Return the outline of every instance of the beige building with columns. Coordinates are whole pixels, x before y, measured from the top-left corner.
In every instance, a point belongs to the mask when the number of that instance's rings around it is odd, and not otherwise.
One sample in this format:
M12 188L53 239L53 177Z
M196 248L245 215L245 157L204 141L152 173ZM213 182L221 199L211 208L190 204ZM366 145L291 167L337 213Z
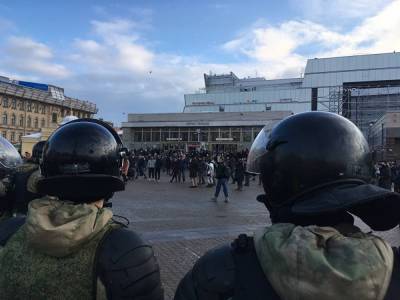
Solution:
M73 115L79 118L91 117L98 112L94 103L65 96L63 88L45 84L11 80L5 77L0 77L0 134L7 139L24 153L21 147L21 141L23 136L28 136L34 133L41 132L42 136L41 140L46 139L58 126L65 116Z

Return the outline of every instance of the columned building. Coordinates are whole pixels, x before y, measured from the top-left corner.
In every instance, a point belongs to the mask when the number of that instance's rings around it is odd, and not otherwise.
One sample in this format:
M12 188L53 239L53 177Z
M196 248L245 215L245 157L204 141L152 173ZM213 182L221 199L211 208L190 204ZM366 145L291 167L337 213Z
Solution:
M123 140L125 145L131 149L140 149L155 148L163 150L181 150L188 151L201 149L205 149L213 151L239 151L250 147L255 138L261 129L266 125L271 128L278 122L293 113L287 111L283 112L276 111L274 112L212 113L170 113L148 114L128 114L128 121L122 123L123 131Z
M63 118L68 115L76 115L78 118L91 117L98 112L95 104L90 102L72 98L64 95L64 89L59 87L45 84L11 80L5 77L0 77L0 134L14 144L19 145L23 136L43 130L50 131L56 129Z

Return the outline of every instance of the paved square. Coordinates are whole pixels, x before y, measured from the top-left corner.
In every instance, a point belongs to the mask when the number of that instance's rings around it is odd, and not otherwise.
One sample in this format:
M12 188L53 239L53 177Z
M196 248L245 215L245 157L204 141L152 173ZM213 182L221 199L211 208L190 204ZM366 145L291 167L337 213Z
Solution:
M261 187L257 185L257 181L250 181L250 187L244 187L243 191L234 191L235 185L229 184L230 202L224 204L222 190L217 203L210 201L215 189L205 187L189 188L189 183L169 183L169 178L163 174L159 183L142 179L129 182L125 191L116 194L113 200L113 208L114 214L124 216L130 220L130 228L142 234L144 238L153 244L160 266L166 299L172 299L177 285L179 281L201 255L207 250L225 242L229 242L240 233L251 233L255 230L270 223L267 211L263 204L256 202L255 197L262 192ZM378 234L383 236L395 246L399 245L400 231L396 228L391 231ZM367 231L367 227L357 220L357 224Z

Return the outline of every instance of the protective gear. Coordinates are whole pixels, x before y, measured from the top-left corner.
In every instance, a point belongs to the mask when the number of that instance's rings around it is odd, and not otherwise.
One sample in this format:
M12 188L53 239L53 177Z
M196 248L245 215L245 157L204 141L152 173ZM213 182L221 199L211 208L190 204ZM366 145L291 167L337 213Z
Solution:
M368 145L361 131L350 121L336 114L323 112L307 112L288 117L276 125L272 130L264 129L259 133L250 150L247 162L247 171L260 174L262 182L271 206L282 206L292 201L292 198L309 189L328 182L347 179L358 179L368 182L371 178L371 171L372 165Z
M144 243L138 235L128 230L123 229L121 225L111 220L112 212L105 208L99 209L93 204L72 204L45 197L31 202L26 222L21 228L19 223L15 225L15 233L10 237L10 223L2 231L4 223L0 224L0 242L9 239L6 243L2 243L3 247L0 252L0 263L2 270L0 277L0 293L5 299L14 298L24 299L28 298L41 299L46 298L50 295L57 299L135 299L140 298L152 300L163 300L163 292L160 281L160 272L151 247ZM67 287L60 290L60 286ZM1 237L4 231L5 238Z
M120 176L120 170L122 157L122 143L116 132L107 124L101 121L92 119L79 119L70 122L62 126L51 135L46 144L43 151L43 160L41 164L41 170L44 177L38 184L39 191L45 194L56 196L60 199L67 199L77 203L84 202L90 202L111 197L114 191L119 191L124 189L124 184Z
M31 162L26 162L17 168L14 178L15 190L15 195L14 212L21 214L26 214L28 209L29 202L37 198L41 198L41 194L37 190L37 182L41 177L39 167L39 165Z
M197 261L193 268L182 280L178 286L174 300L244 300L250 299L259 300L274 300L287 299L279 296L274 289L269 280L266 276L260 263L253 238L245 235L240 235L231 245L227 244L216 248L209 251ZM400 279L400 256L398 248L392 248L393 252L393 263L389 286L385 288L386 293L383 298L375 298L373 299L393 300L397 299L400 292L400 286L398 283ZM313 286L298 284L302 282L302 277L297 279L296 284L292 285L286 292L288 300L291 293L295 292L296 287L308 291ZM344 289L334 291L335 299L342 299L341 295L351 290L351 283ZM281 260L275 260L274 262L278 267ZM297 266L307 268L307 265L299 265ZM363 274L357 273L362 280ZM376 293L383 293L377 288ZM320 286L315 286L316 289L321 290ZM297 248L293 248L293 255ZM321 299L318 296L312 299ZM314 242L314 247L319 244ZM347 278L343 276L343 281ZM319 272L314 275L318 276ZM281 238L286 237L282 235Z
M13 145L4 138L0 136L0 178L4 178L7 175L17 167L22 164L22 160L20 155Z
M44 146L46 142L44 141L40 141L34 145L32 151L31 161L37 164L40 164L42 158L43 150Z
M15 196L13 192L14 190L14 175L17 167L19 167L23 162L18 152L13 145L8 142L4 137L0 137L0 221L8 218L12 215L14 207Z

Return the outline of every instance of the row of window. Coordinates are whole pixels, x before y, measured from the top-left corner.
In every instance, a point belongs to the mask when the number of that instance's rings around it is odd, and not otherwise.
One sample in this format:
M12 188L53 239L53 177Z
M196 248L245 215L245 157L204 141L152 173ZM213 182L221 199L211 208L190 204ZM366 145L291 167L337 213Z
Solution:
M17 106L21 112L25 110L25 104L26 106L26 111L31 112L37 113L46 114L46 106L45 104L41 104L37 102L28 101L21 100L17 101L17 99L13 98L8 98L3 96L2 99L0 96L0 106L1 104L4 108L8 108L10 107L13 109L17 109ZM79 118L91 117L89 113L79 112L77 112L73 114L75 115ZM61 116L63 117L71 113L71 109L61 109ZM48 112L50 112L50 108L49 107ZM53 112L55 108L53 106Z
M2 131L1 134L1 136L7 139L12 142L21 142L22 137L23 133L20 132L20 133L12 131L8 133L7 131ZM28 136L31 133L27 133ZM17 136L18 138L16 141Z
M257 127L231 128L223 127L221 128L203 128L199 129L191 128L139 128L131 129L130 139L134 142L191 142L213 142L217 141L238 142L252 142L262 128Z
M11 114L11 121L9 125L8 115L5 111L2 116L2 125L8 125L17 126L17 118L15 114ZM38 128L39 128L39 118L35 117L33 121L33 127L32 124L32 120L31 116L28 116L26 120L26 127L31 128L31 127ZM24 127L25 123L25 119L23 115L20 115L18 122L18 126L23 127ZM40 124L41 128L46 127L46 122L44 118L42 118ZM55 123L57 121L57 117L56 119Z

